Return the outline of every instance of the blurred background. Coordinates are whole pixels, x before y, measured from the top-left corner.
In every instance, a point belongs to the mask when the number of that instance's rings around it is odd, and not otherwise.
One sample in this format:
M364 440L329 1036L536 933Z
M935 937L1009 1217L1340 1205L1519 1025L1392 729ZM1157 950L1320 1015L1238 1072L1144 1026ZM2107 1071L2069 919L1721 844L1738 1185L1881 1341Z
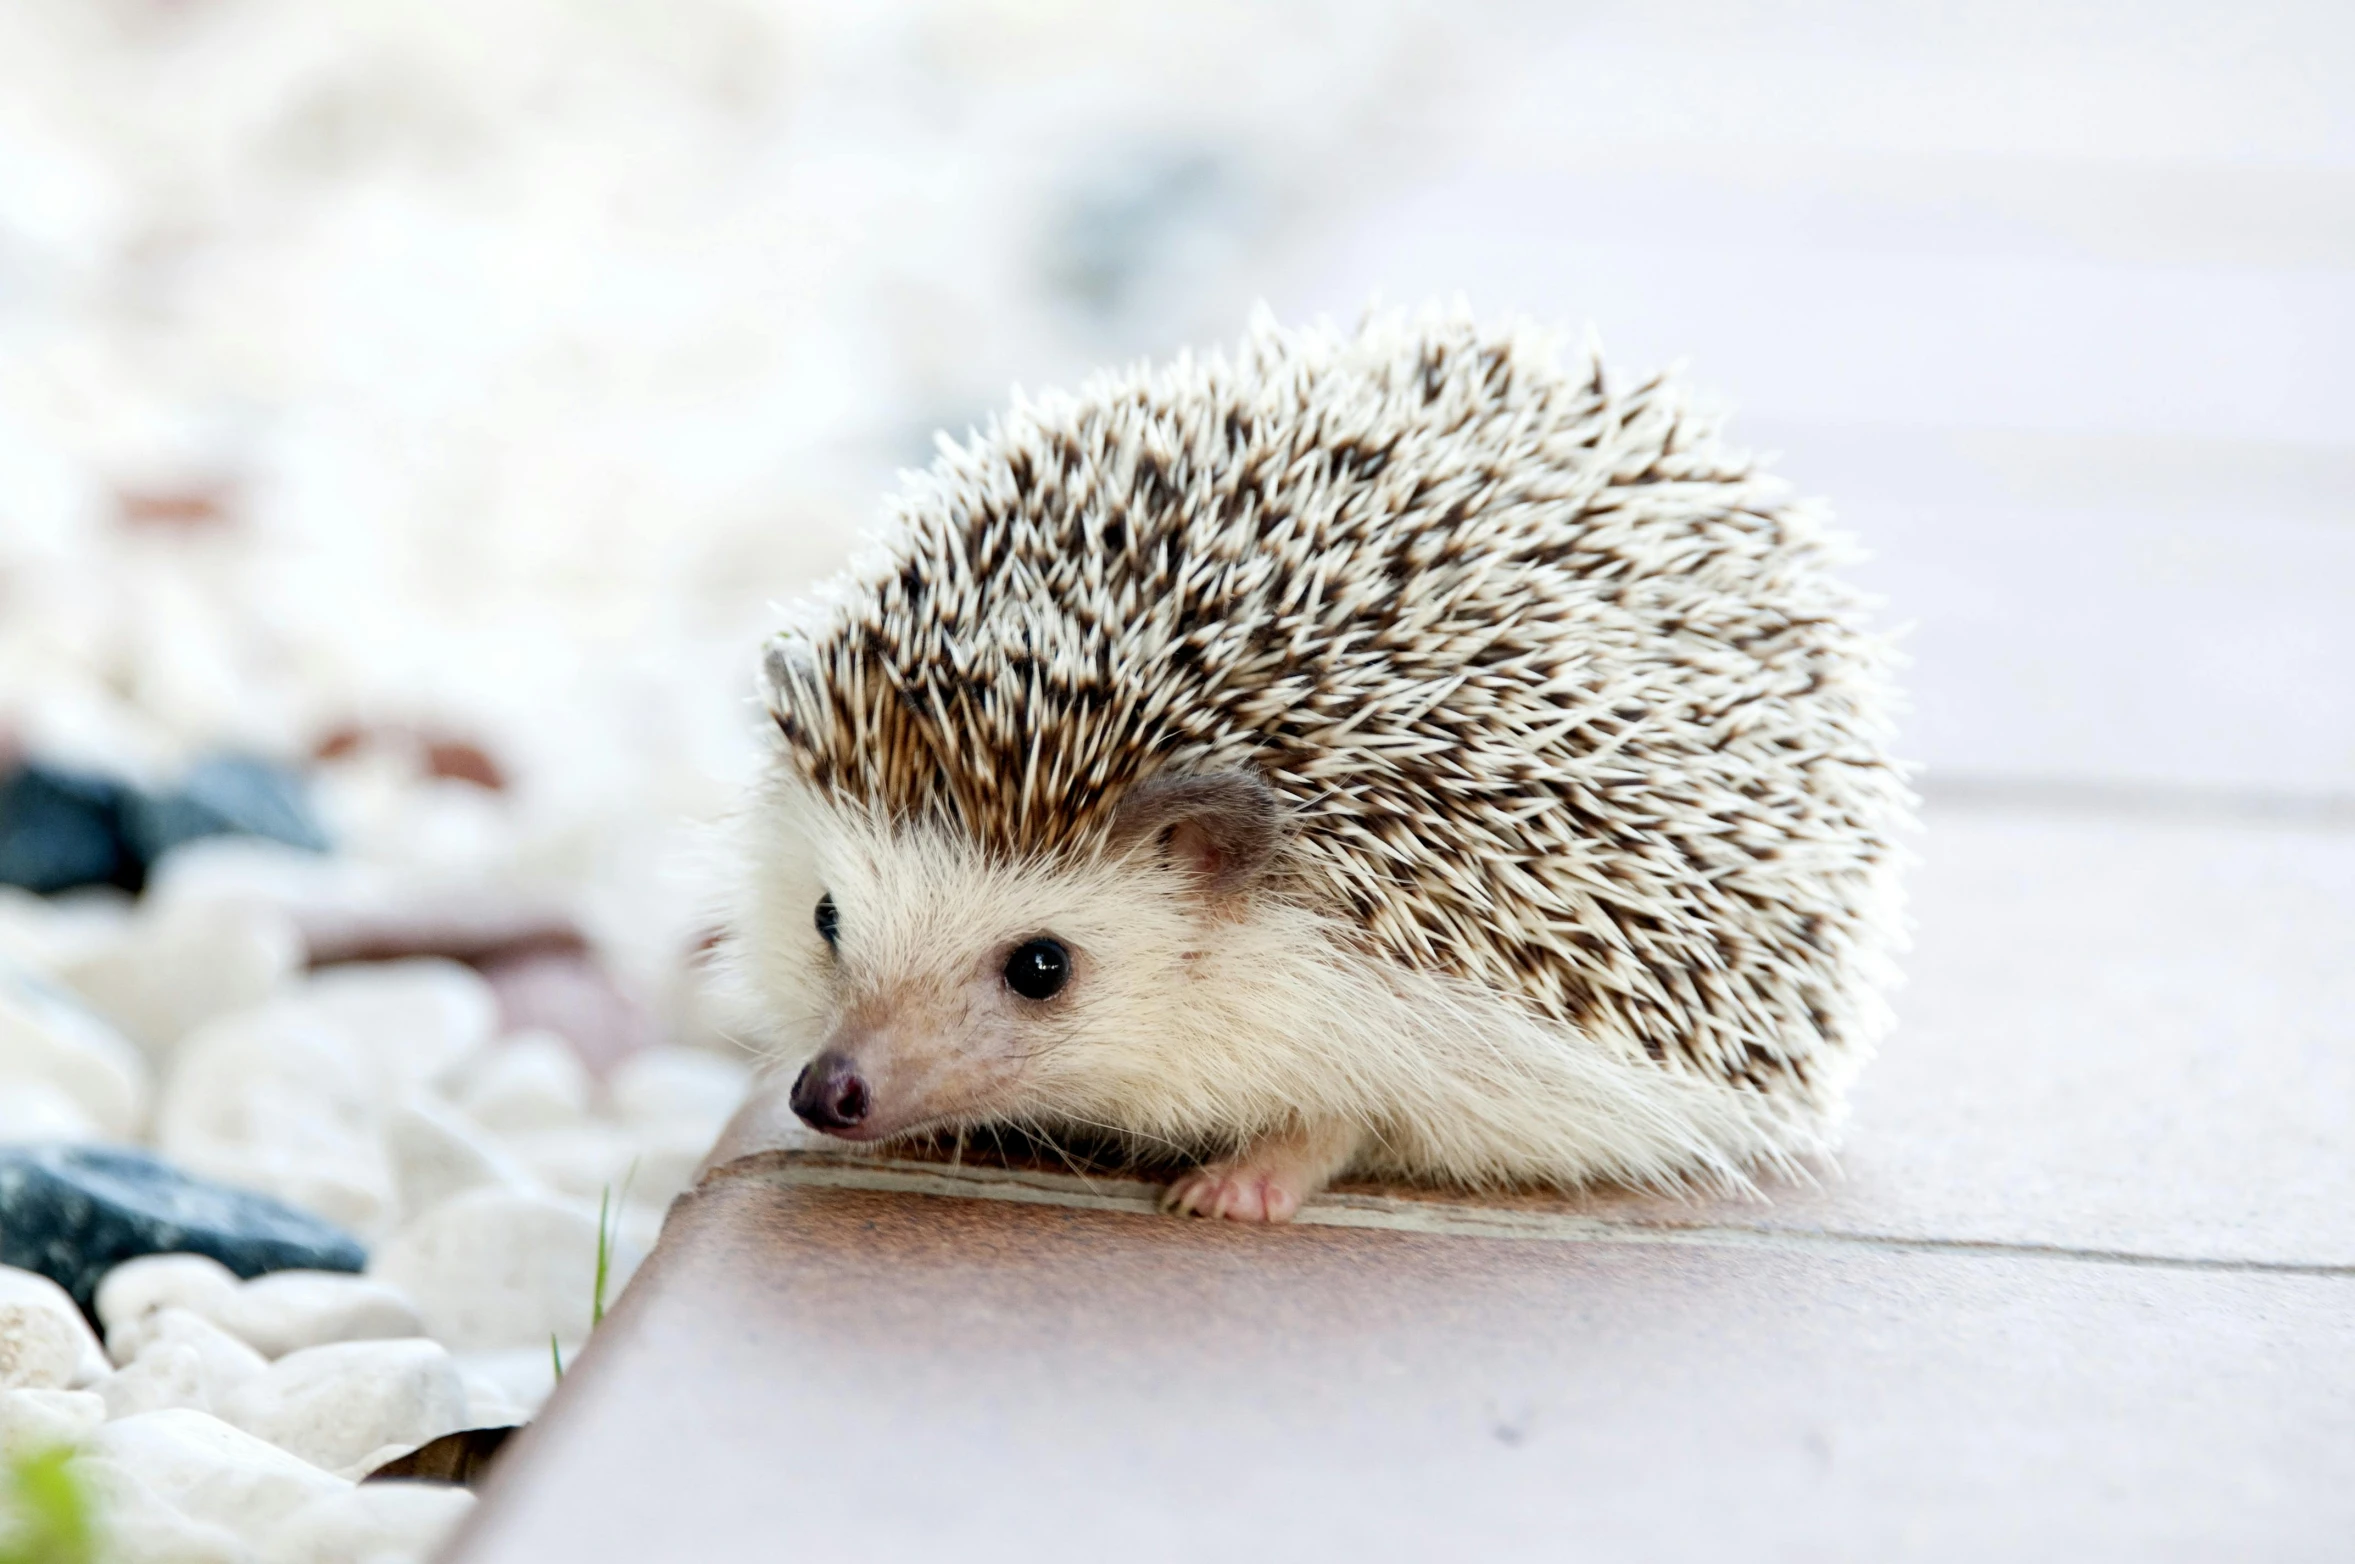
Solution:
M1463 293L1480 312L1592 326L1623 371L1683 361L1753 445L1860 536L1916 661L1909 742L1935 798L2088 797L2233 812L2346 815L2355 764L2355 12L2343 4L1419 4L1409 0L1172 6L1053 0L485 0L459 8L359 0L7 0L0 4L0 728L11 755L168 793L212 756L259 757L305 775L317 833L407 887L519 886L582 929L624 993L690 1031L679 971L708 921L697 830L725 812L759 751L749 675L758 636L851 549L895 476L1024 386L1073 382L1092 366L1231 341L1258 300L1289 320ZM17 936L59 965L59 930Z

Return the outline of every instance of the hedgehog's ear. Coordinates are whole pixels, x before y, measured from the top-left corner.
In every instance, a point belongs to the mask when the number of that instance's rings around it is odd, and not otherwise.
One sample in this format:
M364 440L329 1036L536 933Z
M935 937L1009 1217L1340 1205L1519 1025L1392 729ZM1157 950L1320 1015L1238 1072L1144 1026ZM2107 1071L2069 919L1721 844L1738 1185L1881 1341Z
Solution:
M1198 879L1209 894L1220 897L1244 889L1269 867L1284 836L1285 814L1282 798L1256 776L1241 771L1153 778L1129 790L1115 810L1111 839L1116 850L1145 839L1155 840L1161 851Z

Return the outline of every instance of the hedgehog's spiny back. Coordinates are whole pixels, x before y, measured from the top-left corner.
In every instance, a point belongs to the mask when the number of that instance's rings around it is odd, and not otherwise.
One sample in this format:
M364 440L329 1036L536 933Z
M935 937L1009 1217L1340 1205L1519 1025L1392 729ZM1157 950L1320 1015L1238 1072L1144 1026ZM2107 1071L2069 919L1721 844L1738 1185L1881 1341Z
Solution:
M1812 1093L1818 1051L1871 1041L1880 953L1891 938L1890 838L1906 821L1906 794L1885 758L1886 659L1825 567L1815 520L1713 439L1657 381L1614 394L1596 370L1566 379L1537 345L1429 323L1378 326L1351 340L1259 332L1240 356L1095 382L1080 396L1020 409L987 437L945 456L902 502L903 538L807 648L816 666L779 711L795 765L819 788L905 819L942 818L1004 854L1054 856L1092 843L1125 786L1159 771L1255 766L1299 810L1301 887L1361 925L1394 959L1520 992L1538 1011L1719 1079Z

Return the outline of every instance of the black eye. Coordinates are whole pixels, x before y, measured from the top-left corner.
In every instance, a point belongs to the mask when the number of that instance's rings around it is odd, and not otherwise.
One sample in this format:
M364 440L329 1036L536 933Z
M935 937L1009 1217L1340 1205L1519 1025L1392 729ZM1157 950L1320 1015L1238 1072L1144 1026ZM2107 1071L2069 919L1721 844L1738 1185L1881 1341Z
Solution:
M839 923L838 910L830 894L823 894L816 906L814 919L816 930L831 948L838 942Z
M1070 963L1068 951L1061 943L1051 938L1040 938L1027 941L1012 952L1004 968L1004 978L1009 988L1026 999L1041 1001L1050 998L1064 986L1069 977Z

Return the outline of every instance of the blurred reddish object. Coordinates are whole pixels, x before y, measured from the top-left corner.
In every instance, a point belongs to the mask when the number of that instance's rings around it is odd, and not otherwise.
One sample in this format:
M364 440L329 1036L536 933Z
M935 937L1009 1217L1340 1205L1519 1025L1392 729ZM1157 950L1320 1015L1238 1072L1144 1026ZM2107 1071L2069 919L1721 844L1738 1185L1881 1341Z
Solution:
M330 905L291 909L308 948L310 966L323 966L342 962L391 960L409 956L440 955L481 967L500 961L547 953L583 954L589 944L569 916L560 911L485 890L409 897L392 906L371 905L361 909Z
M476 963L499 996L505 1030L544 1028L567 1039L592 1071L602 1076L624 1059L655 1041L655 1025L646 1011L622 991L595 956L585 949L528 951Z
M415 751L425 771L434 776L469 782L492 791L504 791L510 783L505 771L485 748L471 740L421 730L403 725L346 723L329 730L313 747L313 757L324 762L344 759L368 747L398 747Z
M235 522L235 487L225 481L149 488L119 487L116 492L119 522L127 529L198 531L224 528Z
M471 782L493 791L503 791L507 785L506 775L485 750L472 743L458 740L438 740L426 745L427 770L435 776Z

